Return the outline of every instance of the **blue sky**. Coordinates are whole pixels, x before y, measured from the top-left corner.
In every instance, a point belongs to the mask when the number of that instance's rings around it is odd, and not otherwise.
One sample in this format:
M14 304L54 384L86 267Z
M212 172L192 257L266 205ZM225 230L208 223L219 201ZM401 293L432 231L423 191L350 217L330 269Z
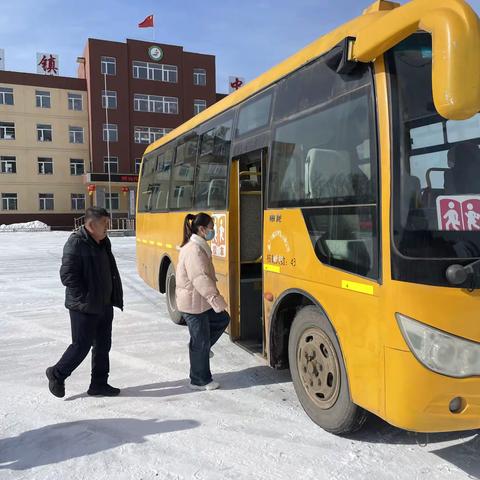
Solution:
M155 16L156 42L182 45L188 51L215 54L217 70L217 91L226 93L228 75L242 75L249 81L326 32L360 14L363 8L373 2L357 0L182 0L161 1L157 0L16 0L2 3L2 10L0 18L0 47L5 50L6 70L36 72L36 52L58 53L60 57L60 74L67 76L76 76L76 56L81 56L87 37L119 41L129 38L152 41L152 29L139 29L136 25L151 13ZM470 0L475 12L480 13L480 0Z

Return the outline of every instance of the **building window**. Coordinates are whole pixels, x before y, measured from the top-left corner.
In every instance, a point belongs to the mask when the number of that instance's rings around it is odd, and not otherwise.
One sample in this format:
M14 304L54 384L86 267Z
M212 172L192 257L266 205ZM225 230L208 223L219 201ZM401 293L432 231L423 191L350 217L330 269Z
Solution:
M111 156L109 157L104 157L104 173L108 173L108 170L110 166L110 173L118 173L118 157Z
M173 83L177 83L178 79L178 70L176 66L137 61L133 61L133 77L137 79L142 79L159 81Z
M145 127L134 127L134 139L135 143L144 144L148 144L152 143L165 135L173 129L169 128Z
M111 210L118 210L119 208L119 194L117 193L112 193L111 196ZM107 210L110 210L110 194L106 192L105 197L105 205Z
M115 91L102 90L102 108L115 109L117 108L117 92Z
M155 113L174 114L178 114L178 98L174 97L167 97L151 95L138 94L134 94L134 110L139 111Z
M72 143L82 144L84 141L84 131L83 127L81 127L69 126L69 142Z
M1 194L2 200L2 210L17 210L18 208L17 198L17 194L15 193L3 193Z
M72 193L71 196L71 209L74 210L85 210L85 194L78 194Z
M0 122L0 139L10 140L14 140L15 138L15 124L12 122Z
M0 104L10 105L14 105L14 103L13 88L1 87L0 88Z
M204 69L197 68L193 70L193 81L194 85L206 86L206 70Z
M54 210L54 194L52 193L39 193L39 206L40 210Z
M102 56L101 59L101 73L103 74L112 75L116 75L116 59L113 57Z
M118 126L115 124L103 124L103 141L107 142L117 142L118 140Z
M84 160L82 159L70 159L70 171L71 175L76 175L74 176L82 175L85 173Z
M39 174L48 175L53 174L53 160L52 158L44 157L39 157L38 160L38 172Z
M40 108L49 108L51 107L51 103L50 92L46 91L38 91L38 90L35 92L36 96L36 106Z
M51 142L52 140L52 126L47 124L37 124L37 140L41 142Z
M138 174L139 174L142 160L141 158L136 158L135 161L135 173Z
M14 156L0 156L0 173L15 174L16 172L16 157Z
M207 108L206 104L206 100L196 99L194 101L194 115L196 115Z
M69 110L82 111L83 109L83 103L82 94L68 93L68 108Z

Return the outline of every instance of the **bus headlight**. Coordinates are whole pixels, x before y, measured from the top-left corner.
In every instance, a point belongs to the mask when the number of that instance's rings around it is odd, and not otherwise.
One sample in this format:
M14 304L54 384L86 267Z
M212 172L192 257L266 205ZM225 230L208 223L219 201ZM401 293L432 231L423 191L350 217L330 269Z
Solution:
M411 351L420 362L432 371L452 377L465 377L469 376L480 375L480 344L444 332L435 328L431 327L396 312L396 317L403 335Z

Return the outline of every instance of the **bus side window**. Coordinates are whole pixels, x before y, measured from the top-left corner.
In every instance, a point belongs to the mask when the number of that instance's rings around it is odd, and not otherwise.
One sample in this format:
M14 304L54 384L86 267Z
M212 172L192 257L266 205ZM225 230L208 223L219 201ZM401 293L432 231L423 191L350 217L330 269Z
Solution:
M140 181L139 204L139 211L143 212L152 210L152 196L155 188L154 185L154 173L156 168L157 160L156 155L150 154L143 159L142 174Z
M154 181L153 185L154 189L152 196L152 211L163 211L167 209L168 205L169 188L171 169L173 157L173 149L169 147L169 149L159 154L157 158L157 162L154 177Z
M195 187L194 208L199 209L218 210L225 209L226 205L227 181L227 174L230 152L232 119L209 130L201 135L198 162L198 166L196 174Z
M269 185L269 206L274 208L291 207L301 208L315 253L322 263L370 278L378 278L377 181L377 164L373 109L370 90L367 86L351 95L342 95L338 101L332 101L315 109L309 108L304 115L299 114L291 120L282 121L275 130Z
M172 170L170 188L169 201L169 209L188 209L192 208L194 177L196 166L196 160L198 144L198 135L195 133L191 133L177 146L176 151L175 162Z

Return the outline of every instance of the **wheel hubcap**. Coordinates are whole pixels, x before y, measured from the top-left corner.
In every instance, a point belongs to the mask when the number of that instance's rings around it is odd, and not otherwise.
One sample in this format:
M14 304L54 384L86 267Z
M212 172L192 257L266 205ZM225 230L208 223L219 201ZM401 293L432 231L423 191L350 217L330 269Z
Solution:
M334 348L328 336L319 328L312 328L304 331L299 340L297 348L297 358L298 372L305 390L309 397L319 408L326 409L330 408L336 401L338 397L340 386L339 365L337 356Z

